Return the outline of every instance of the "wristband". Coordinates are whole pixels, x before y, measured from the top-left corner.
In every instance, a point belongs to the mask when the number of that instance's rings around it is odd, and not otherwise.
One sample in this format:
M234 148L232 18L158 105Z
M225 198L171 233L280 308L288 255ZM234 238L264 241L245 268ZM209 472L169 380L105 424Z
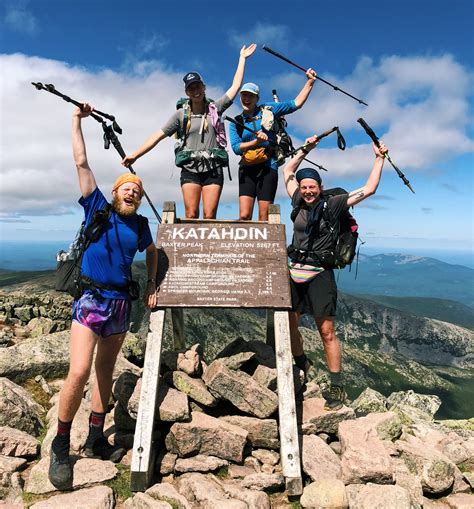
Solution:
M309 154L309 152L306 148L302 147L301 149L304 154L307 155Z

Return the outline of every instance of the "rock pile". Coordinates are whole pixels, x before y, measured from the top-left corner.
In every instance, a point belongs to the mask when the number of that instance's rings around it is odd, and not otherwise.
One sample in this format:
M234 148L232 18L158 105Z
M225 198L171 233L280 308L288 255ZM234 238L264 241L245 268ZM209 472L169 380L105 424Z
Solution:
M37 337L54 332L69 329L71 316L71 306L72 298L66 294L52 293L27 295L23 292L16 292L6 293L0 292L0 346L8 346L22 338L31 337Z
M292 507L281 495L286 484L280 467L275 357L271 348L261 342L238 339L229 345L207 366L198 344L184 352L163 352L156 429L157 456L154 483L146 492L129 496L122 506L126 508L249 508ZM369 388L354 402L336 411L325 411L320 387L314 380L305 385L301 371L294 369L302 465L305 489L299 503L305 508L457 508L474 507L474 421L441 423L432 419L440 404L439 398L409 391L393 393L387 398ZM111 463L80 456L87 433L90 394L88 386L72 429L71 446L74 462L74 492L59 495L47 479L49 449L56 425L58 394L52 395L48 414L12 381L4 378L0 380L0 390L12 404L11 408L1 407L5 418L0 424L0 496L16 507L24 507L22 492L36 498L33 508L75 507L79 500L82 508L113 508L117 502L108 484L130 465L131 450L118 468ZM140 369L120 357L115 374L112 400L113 410L107 417L106 427L109 440L128 449L132 447L142 381ZM39 424L43 418L48 430L41 446L36 438L41 432ZM55 341L60 332L46 337L46 343ZM3 353L21 345L0 350L0 368Z

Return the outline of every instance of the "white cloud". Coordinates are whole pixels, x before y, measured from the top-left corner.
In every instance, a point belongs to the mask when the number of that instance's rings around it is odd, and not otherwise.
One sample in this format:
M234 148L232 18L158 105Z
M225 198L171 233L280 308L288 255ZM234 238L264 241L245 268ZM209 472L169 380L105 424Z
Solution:
M17 32L33 35L37 33L39 29L38 21L31 11L28 10L24 7L12 6L8 6L5 13L4 22L9 28Z
M54 83L60 91L78 100L88 100L100 110L114 114L125 133L119 138L126 152L130 153L141 145L149 135L161 127L173 112L176 100L182 93L182 76L187 69L171 71L155 61L140 75L105 70L95 73L57 61L16 54L0 56L0 66L5 77L1 87L0 152L1 182L0 211L17 220L22 215L66 214L77 208L78 189L71 151L70 129L72 106L44 91L37 91L29 82ZM469 115L468 98L472 76L450 56L436 57L387 57L377 64L367 58L361 59L350 76L324 76L355 95L366 99L370 106L366 108L319 82L305 107L289 117L290 125L298 133L293 137L296 145L305 136L339 124L348 144L344 153L336 148L321 148L312 152L310 158L329 169L328 181L343 175L359 175L362 183L372 166L373 157L369 142L351 146L351 133L362 132L355 120L362 115L390 147L392 156L409 178L412 172L429 169L453 157L473 151L474 143L466 134ZM148 193L158 208L167 200L181 201L179 170L174 167L173 140L167 139L136 163L135 168L144 181ZM107 193L116 177L125 170L119 165L120 158L112 146L107 152L103 148L101 125L91 119L85 119L84 128L89 160L101 188ZM238 203L237 158L230 149L233 182L226 181L221 201ZM304 74L300 75L297 88L291 82L295 75L291 73L278 79L290 83L282 99L292 97L304 83ZM224 92L224 88L208 82L209 97L217 98ZM237 114L237 107L233 106L228 115ZM281 182L278 196L285 196ZM327 140L336 147L335 137Z
M253 27L246 32L243 32L235 30L230 31L229 40L232 45L239 48L243 45L248 45L254 42L258 44L265 44L269 46L276 45L282 51L288 48L288 45L290 37L290 31L287 26L279 24L273 24L265 22L257 22Z

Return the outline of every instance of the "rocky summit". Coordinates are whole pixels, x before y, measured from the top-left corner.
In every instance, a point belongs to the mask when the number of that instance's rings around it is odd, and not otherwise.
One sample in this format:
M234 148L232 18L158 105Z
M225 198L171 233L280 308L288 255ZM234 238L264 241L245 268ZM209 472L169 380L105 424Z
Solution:
M2 342L0 355L0 507L23 508L218 508L336 508L363 509L474 508L474 419L436 419L444 404L437 394L397 386L390 377L391 368L420 384L420 376L434 383L443 383L425 366L400 354L414 348L420 357L424 350L409 343L415 335L414 328L398 326L396 309L379 316L380 307L342 297L342 315L351 312L351 319L343 321L346 349L348 380L354 380L360 369L359 386L367 386L337 411L324 410L325 379L316 369L305 383L301 371L293 369L304 493L296 499L288 499L281 463L275 354L264 342L264 317L258 313L236 311L235 315L219 310L185 312L186 348L178 352L163 351L155 426L156 461L151 486L143 493L130 492L130 462L142 382L142 364L146 341L139 332L146 320L140 308L134 310L136 334L129 334L117 362L106 428L108 440L129 450L119 465L82 455L88 428L90 389L88 384L71 432L71 449L74 477L72 490L60 493L48 482L47 473L51 442L56 430L58 394L68 367L69 298L46 293L41 295L17 293L4 294L0 303ZM471 366L472 340L468 334L454 346L459 330L447 323L416 322L420 332L431 336L434 351L442 351L450 366ZM322 353L311 324L306 322L302 332L314 359ZM371 364L387 377L382 394L362 366ZM442 347L437 331L453 336ZM170 345L170 329L164 344Z

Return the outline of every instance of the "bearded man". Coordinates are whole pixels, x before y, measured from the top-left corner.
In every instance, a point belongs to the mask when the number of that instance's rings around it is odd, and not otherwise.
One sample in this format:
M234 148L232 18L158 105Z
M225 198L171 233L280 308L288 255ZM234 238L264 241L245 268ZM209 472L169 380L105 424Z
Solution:
M112 376L116 360L130 323L131 298L129 292L129 284L131 280L131 265L136 252L146 250L146 261L148 280L144 300L149 309L156 306L156 289L157 253L147 221L136 213L143 195L142 182L135 174L127 173L119 177L113 186L111 210L98 240L91 243L84 253L81 266L81 272L85 282L83 295L73 303L70 343L70 363L69 372L60 395L57 434L52 443L49 472L49 480L57 489L70 489L72 485L72 468L69 455L71 425L82 400L84 388L90 374L94 351L97 347L95 362L96 381L92 391L89 432L84 451L86 456L119 461L126 451L111 446L104 435L103 428L112 386ZM82 107L74 110L72 122L72 147L82 196L78 202L84 207L86 226L90 224L95 212L107 207L107 200L97 186L93 172L89 167L81 125L82 118L88 117L94 108L85 102Z

